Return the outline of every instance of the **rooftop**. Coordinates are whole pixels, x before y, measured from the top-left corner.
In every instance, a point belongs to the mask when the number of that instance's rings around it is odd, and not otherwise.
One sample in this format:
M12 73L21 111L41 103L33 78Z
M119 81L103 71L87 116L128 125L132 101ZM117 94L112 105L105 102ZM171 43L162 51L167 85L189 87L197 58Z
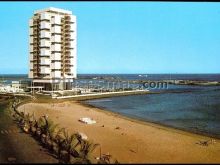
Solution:
M51 7L48 8L39 10L37 10L33 13L35 14L45 12L49 12L50 11L60 13L68 14L72 14L72 11L62 9Z

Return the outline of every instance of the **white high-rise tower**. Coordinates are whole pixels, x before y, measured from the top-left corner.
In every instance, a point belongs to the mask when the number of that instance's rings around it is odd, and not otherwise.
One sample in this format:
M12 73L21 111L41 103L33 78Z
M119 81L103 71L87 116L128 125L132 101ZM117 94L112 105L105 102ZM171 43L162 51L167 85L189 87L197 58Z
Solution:
M76 16L72 15L71 11L51 7L49 8L35 11L33 17L29 21L29 36L30 34L29 43L30 48L29 53L29 61L30 59L29 68L29 73L28 77L32 79L33 84L39 86L43 86L45 90L71 89L71 82L77 77L76 68L77 45L76 38L77 40L76 29Z

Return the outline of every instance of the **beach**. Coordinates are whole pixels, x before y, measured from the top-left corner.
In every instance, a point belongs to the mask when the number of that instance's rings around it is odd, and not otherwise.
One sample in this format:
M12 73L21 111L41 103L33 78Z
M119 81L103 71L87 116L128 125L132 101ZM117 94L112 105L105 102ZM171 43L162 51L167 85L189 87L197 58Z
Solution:
M84 105L76 101L68 101L61 102L51 102L45 103L33 102L22 105L17 109L31 114L34 113L36 117L38 117L46 114L50 118L61 127L67 128L69 132L81 132L87 135L89 140L90 140L101 145L101 152L107 154L109 153L121 163L220 163L220 140L216 139L170 128L151 123L143 122L128 118L122 116L102 109ZM89 117L94 119L97 123L90 125L85 124L78 121L81 117ZM207 146L201 145L198 142L212 139L212 143ZM99 157L100 148L98 147L94 152L95 157Z

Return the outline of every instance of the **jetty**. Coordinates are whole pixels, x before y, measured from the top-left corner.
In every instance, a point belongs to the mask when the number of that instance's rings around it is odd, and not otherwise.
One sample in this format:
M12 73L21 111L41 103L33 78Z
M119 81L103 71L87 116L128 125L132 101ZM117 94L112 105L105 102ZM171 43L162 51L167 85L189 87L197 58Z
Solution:
M71 98L75 100L81 100L94 99L101 98L112 97L119 96L134 95L145 94L149 93L149 90L132 90L130 91L123 91L111 92L95 93L83 94L79 95L63 96L52 96L53 99L64 99Z

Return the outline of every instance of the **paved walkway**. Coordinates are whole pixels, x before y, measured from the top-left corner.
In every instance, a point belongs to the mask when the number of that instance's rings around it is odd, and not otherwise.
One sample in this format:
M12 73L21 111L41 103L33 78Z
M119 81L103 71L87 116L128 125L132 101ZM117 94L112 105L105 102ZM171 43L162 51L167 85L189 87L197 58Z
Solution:
M111 95L113 96L116 95L114 96L126 94L131 94L146 93L150 91L146 90L133 90L131 91L125 91L111 92L95 93L86 94L76 95L70 96L66 96L54 97L52 97L57 99L72 98L81 98L91 96L104 96Z

